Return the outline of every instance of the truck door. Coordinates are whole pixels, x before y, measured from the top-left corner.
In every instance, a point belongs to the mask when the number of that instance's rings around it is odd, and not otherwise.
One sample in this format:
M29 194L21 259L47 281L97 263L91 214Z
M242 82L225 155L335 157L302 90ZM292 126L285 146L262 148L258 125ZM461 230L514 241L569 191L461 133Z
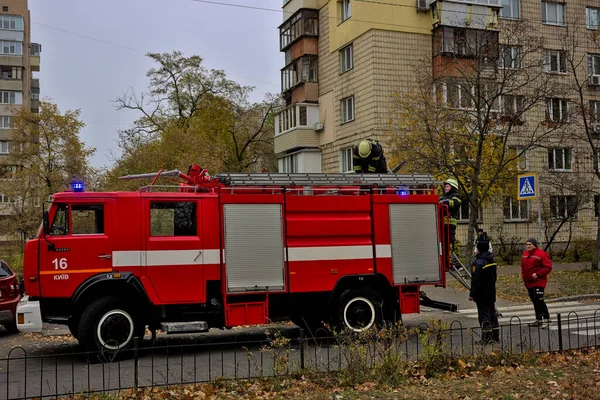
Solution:
M46 297L69 297L79 285L88 278L94 275L112 271L112 247L111 242L112 218L114 211L114 199L99 198L95 199L86 198L85 200L53 204L54 210L51 216L51 231L46 237L47 241L40 241L40 287L42 295Z
M146 234L145 250L142 254L142 262L146 269L146 275L150 280L156 291L161 303L202 303L206 301L206 285L204 279L204 253L202 235L202 201L197 198L183 199L179 198L145 198Z

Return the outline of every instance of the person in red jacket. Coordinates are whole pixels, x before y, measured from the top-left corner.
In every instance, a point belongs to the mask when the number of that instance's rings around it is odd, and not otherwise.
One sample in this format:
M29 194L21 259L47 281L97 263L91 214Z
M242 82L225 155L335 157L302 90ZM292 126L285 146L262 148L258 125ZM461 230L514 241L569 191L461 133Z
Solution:
M547 253L538 247L537 239L533 238L529 238L526 242L526 249L522 256L521 269L522 278L534 307L536 316L536 320L532 325L544 328L548 328L551 323L547 306L544 300L544 291L547 284L547 278L552 269L552 263Z

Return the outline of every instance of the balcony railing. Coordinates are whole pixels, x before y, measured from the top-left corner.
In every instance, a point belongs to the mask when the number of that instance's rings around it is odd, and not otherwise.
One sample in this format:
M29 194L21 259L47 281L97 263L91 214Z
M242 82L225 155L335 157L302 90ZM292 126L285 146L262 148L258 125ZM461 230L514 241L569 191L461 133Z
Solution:
M297 103L279 112L275 117L275 136L277 136L297 128L314 129L315 124L319 122L319 106L316 104Z

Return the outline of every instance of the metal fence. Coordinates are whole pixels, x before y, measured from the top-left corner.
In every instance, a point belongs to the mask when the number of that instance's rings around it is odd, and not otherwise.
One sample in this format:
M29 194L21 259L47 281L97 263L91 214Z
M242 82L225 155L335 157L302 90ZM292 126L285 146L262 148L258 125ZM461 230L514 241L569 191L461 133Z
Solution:
M325 372L342 370L348 362L345 346L338 337L326 337L312 336L301 330L290 338L268 336L260 340L249 340L243 333L236 336L234 341L219 342L207 335L198 336L194 339L168 338L159 337L155 342L135 340L134 348L115 355L99 353L80 353L76 345L60 345L52 355L32 355L20 347L13 348L6 357L0 360L0 399L23 399L67 396L77 393L116 393L125 389L151 387L165 387L206 382L219 378L232 379L244 379L288 374L308 369ZM512 318L509 323L501 326L501 341L493 344L480 344L481 328L466 328L458 321L452 322L442 330L435 330L425 323L411 328L406 335L394 344L405 360L418 360L433 342L443 340L443 347L453 355L468 356L495 349L518 353L530 351L547 352L596 347L600 344L600 308L591 317L581 318L575 312L554 315L553 324L549 329L542 329L524 323L517 317ZM360 342L372 366L377 362L377 340Z

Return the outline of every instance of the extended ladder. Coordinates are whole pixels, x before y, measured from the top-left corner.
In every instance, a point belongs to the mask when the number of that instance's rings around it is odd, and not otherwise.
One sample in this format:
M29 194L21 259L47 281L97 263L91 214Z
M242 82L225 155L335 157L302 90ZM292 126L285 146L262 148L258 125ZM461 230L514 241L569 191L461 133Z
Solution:
M421 186L442 185L441 181L434 180L431 175L421 174L407 174L403 175L395 174L366 174L344 173L223 173L212 176L213 179L217 179L227 186L289 186L293 185L300 186L361 186L374 187L403 186L410 187Z
M471 279L471 274L469 270L455 253L452 253L450 263L450 267L448 272L462 285L468 290L470 290L470 285L468 281Z

